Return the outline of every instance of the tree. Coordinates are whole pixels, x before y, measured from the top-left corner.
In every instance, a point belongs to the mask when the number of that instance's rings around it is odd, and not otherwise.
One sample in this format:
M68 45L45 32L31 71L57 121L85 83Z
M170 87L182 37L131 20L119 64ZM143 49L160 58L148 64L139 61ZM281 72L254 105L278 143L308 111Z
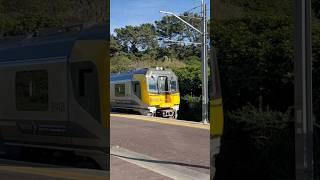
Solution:
M173 16L165 16L159 21L155 21L156 27L159 38L172 40L183 41L196 42L200 40L200 38L199 33L194 31L193 29L187 26L180 20ZM192 13L188 12L184 12L180 17L195 27L199 29L201 28L201 20L199 15L197 14Z
M189 42L200 42L200 34L191 28L186 25L180 20L173 16L164 16L161 20L155 21L157 32L158 37L162 46L161 52L158 56L164 56L174 57L181 60L186 59L186 57L197 55L200 57L200 46L192 45L185 45L174 43L166 42L166 40L171 40ZM194 13L188 12L184 12L180 17L191 24L196 28L201 29L201 20L199 15Z
M25 35L40 30L44 28L54 28L69 25L91 22L102 22L106 19L105 2L98 0L54 0L56 1L48 0L12 0L8 1L0 0L0 36L6 36Z
M293 8L293 2L295 1L289 0L280 0L282 1L274 0L267 0L269 1L261 0L231 0L233 1L228 1L228 3L233 4L237 6L242 8L246 13L255 13L272 15L285 15L292 16Z
M117 41L115 36L111 35L110 36L110 56L113 57L119 54L121 54L121 48L122 48L118 41Z
M217 50L217 54L220 64L221 79L224 101L226 109L234 109L250 103L255 105L259 105L259 95L263 98L264 107L268 106L276 110L286 110L289 106L293 105L293 43L291 39L293 31L293 24L291 19L285 16L264 16L260 14L257 16L246 16L236 19L227 20L223 22L214 22L212 37L212 42L215 46Z
M197 96L201 96L201 72L200 63L196 64L190 65L184 68L181 68L177 69L174 71L177 75L179 79L179 87L181 95L182 96L188 95Z
M320 1L318 0L312 0L312 6L314 14L319 20L320 18Z
M115 29L116 37L116 39L122 47L122 50L127 53L132 53L137 54L140 52L151 50L157 47L156 32L154 25L150 24L141 24L143 25L135 26L127 26L123 28L121 28Z

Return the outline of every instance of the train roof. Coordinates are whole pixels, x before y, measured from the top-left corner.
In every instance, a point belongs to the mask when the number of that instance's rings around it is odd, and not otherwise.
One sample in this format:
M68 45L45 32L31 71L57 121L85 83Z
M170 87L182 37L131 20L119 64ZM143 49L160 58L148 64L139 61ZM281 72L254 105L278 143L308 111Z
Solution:
M111 81L115 81L128 80L133 78L133 75L140 74L146 75L150 73L160 74L167 73L174 75L174 74L171 69L163 69L161 70L157 68L141 68L143 69L139 69L128 71L116 73L112 73L111 76Z
M84 27L77 31L62 32L58 32L54 33L44 36L32 37L33 36L25 37L20 37L8 38L0 40L0 63L9 63L19 61L35 59L39 60L44 59L55 57L68 57L70 54L74 44L76 40L106 40L109 36L105 25L92 25L88 27Z

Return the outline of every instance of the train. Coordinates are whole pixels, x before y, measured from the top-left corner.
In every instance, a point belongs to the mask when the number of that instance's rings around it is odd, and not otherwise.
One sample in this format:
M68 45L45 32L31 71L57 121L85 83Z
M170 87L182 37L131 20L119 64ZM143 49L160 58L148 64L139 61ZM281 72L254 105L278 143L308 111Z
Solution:
M166 118L178 118L178 114L180 101L180 96L179 89L178 78L175 74L171 69L166 69L162 67L157 67L153 68L143 68L130 71L115 73L111 74L110 93L110 104L112 109L119 110L127 110L136 112L143 115L154 116Z
M107 26L100 24L94 25L76 25L54 30L49 30L32 34L22 37L7 38L0 40L0 147L6 153L12 153L21 154L37 152L36 156L40 155L39 152L46 152L47 156L66 155L78 160L73 164L77 166L109 170L109 135L110 131L109 102L109 88L108 43L108 33Z
M221 143L221 138L223 134L224 128L224 119L223 102L221 89L219 69L218 67L218 63L216 53L214 48L211 48L210 52L211 54L209 61L210 73L210 77L209 79L211 83L210 89L209 100L210 108L209 106L210 136L210 167L211 165L210 171L211 171L210 175L210 179L213 180L215 179L216 165L219 158Z

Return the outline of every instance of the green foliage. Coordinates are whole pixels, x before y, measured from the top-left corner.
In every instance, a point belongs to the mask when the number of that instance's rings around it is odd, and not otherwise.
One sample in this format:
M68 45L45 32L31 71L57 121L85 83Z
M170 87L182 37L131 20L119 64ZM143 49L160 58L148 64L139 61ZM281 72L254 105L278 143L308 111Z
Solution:
M142 51L145 51L150 50L157 47L156 35L156 31L154 25L150 24L141 24L143 25L135 26L127 26L123 28L115 29L116 37L117 40L122 47L122 50L127 53L132 53L136 54Z
M103 22L106 18L105 5L104 1L98 0L54 0L56 1L48 0L12 0L8 1L0 0L0 36L6 36L25 35L36 31L45 28L50 28L79 23L92 22Z
M201 97L195 96L186 95L186 96L181 97L180 108L179 112L179 116L178 118L180 119L199 122L203 119L202 118L200 115L202 112L202 102Z
M218 179L236 179L239 177L246 177L246 179L276 180L277 179L290 179L294 177L295 170L294 161L294 123L292 120L292 113L288 111L285 113L274 111L260 111L252 105L247 105L242 108L225 114L225 126L223 138L221 146L221 152L217 161Z
M247 103L251 103L255 105L259 104L257 96L263 96L264 106L269 106L274 109L285 110L289 106L293 104L293 79L292 75L293 69L293 43L291 39L293 31L292 20L285 16L267 16L261 15L256 17L246 16L236 19L227 20L222 22L214 22L211 36L212 42L217 50L217 55L219 62L224 101L226 109L232 109L240 107Z
M264 14L281 15L287 15L292 16L293 2L292 0L280 0L282 1L274 0L267 0L269 1L261 0L231 0L230 3L242 8L243 9L248 13L257 12L260 14Z
M186 59L186 64L191 65L198 66L199 65L200 67L201 61L200 57L196 56L188 56Z
M110 61L110 68L111 72L116 73L114 72L119 72L132 70L133 67L131 66L132 62L132 60L131 60L126 56L121 55L121 56L112 57Z
M158 67L170 68L174 70L176 69L180 69L186 67L186 64L181 61L178 60L173 58L165 58L162 60L157 60L153 59L153 57L147 54L143 54L140 58L134 55L125 54L121 54L123 55L118 55L111 57L110 66L111 64L111 71L112 73L116 72L127 71L129 70L141 68Z
M113 57L116 55L120 54L121 52L121 48L122 48L118 41L116 39L113 35L111 35L110 40L110 56Z
M179 79L179 86L180 92L182 96L187 95L195 96L199 96L202 94L201 91L201 69L199 65L194 65L190 66L190 65L184 68L176 69L173 71L175 72Z
M161 39L178 40L178 41L187 40L194 42L196 42L200 40L199 34L186 25L174 16L165 16L160 20L155 22L157 28L157 32L159 36ZM201 21L198 14L191 13L189 12L185 12L180 17L198 29L201 29Z
M320 1L318 0L312 0L312 6L314 13L314 15L318 18L320 18Z
M320 124L320 81L320 26L314 26L313 29L313 34L312 38L313 42L313 83L313 110L315 114L317 122L318 123Z
M223 103L224 101L225 119L224 134L222 138L221 153L217 158L217 179L238 179L238 178L270 180L277 179L293 179L295 170L294 164L294 128L293 115L288 111L288 107L293 106L294 101L293 70L293 24L292 1L286 1L240 0L228 1L241 16L232 16L232 19L224 19L220 21L213 21L211 40L217 51L221 76ZM263 106L261 110L256 109L262 101Z

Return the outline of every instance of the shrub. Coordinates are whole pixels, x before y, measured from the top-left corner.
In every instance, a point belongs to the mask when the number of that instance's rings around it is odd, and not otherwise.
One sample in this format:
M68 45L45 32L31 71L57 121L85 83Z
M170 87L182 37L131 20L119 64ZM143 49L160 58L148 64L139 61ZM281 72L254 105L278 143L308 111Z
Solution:
M201 107L202 103L201 101L201 97L197 97L188 95L186 96L181 97L180 107L179 114L178 118L183 120L194 121L200 122L202 119L201 114L202 116L202 111Z
M239 110L231 112L227 112L225 116L225 129L221 144L221 152L217 161L217 179L235 179L238 177L246 177L246 179L253 179L268 180L293 178L295 170L294 163L294 123L290 119L289 113L285 113L269 111L258 111L258 109L250 105L248 105Z
M131 70L133 67L131 66L132 62L133 61L128 58L128 57L121 55L113 57L110 60L110 69L112 73L118 72Z

